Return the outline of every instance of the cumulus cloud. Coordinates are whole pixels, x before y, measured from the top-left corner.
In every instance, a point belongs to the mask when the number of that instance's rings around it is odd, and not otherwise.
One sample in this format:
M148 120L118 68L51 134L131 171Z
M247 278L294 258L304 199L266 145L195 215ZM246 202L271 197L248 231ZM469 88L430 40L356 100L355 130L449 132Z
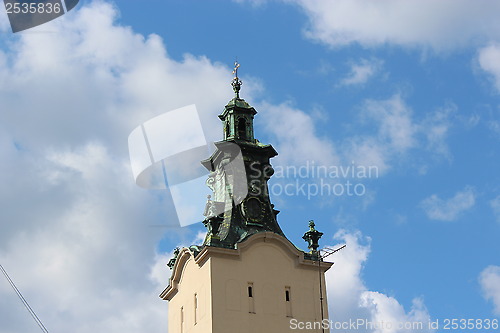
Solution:
M232 95L229 69L206 58L189 55L178 61L170 58L160 37L156 35L144 36L116 23L117 9L102 1L88 3L58 19L34 29L32 33L11 36L0 52L0 96L3 102L0 117L0 199L2 206L0 213L0 262L4 266L49 330L64 332L166 332L167 304L157 296L168 282L169 272L165 265L169 256L158 252L157 246L167 230L183 243L192 238L187 231L177 229L176 217L167 195L141 189L135 186L130 167L127 148L127 136L135 127L158 114L187 105L196 104L208 139L219 139L221 135L220 123L216 116ZM28 332L36 328L5 280L0 285L0 332ZM148 227L159 222L170 229Z
M314 116L294 107L289 103L283 103L279 105L274 105L267 103L262 103L258 106L261 111L262 115L259 119L267 132L272 134L277 147L279 147L280 159L280 163L286 164L304 164L308 161L314 161L318 164L325 165L337 165L339 160L333 141L325 137L319 137L315 129L317 125L316 120Z
M423 200L420 204L429 218L434 220L447 221L454 221L464 212L472 208L475 203L475 195L474 190L470 187L466 187L465 189L456 193L452 198L446 199L441 199L435 194Z
M461 47L469 44L500 37L500 23L495 15L500 9L500 3L486 0L477 1L461 0L457 1L453 0L438 1L426 0L414 0L401 2L394 0L374 1L357 0L321 1L309 0L289 0L304 10L309 20L309 25L306 31L307 36L331 46L343 46L354 43L369 47L389 44L407 47L424 47L440 50Z
M369 290L362 278L363 267L370 253L371 241L369 237L365 237L359 232L350 233L341 229L333 238L346 244L346 248L335 254L335 264L326 274L328 290L328 296L330 319L336 322L346 322L359 319L365 320L365 322L378 323L383 322L392 324L390 329L386 326L382 327L362 328L358 331L365 332L429 332L424 324L423 330L408 328L397 328L401 324L412 323L416 322L425 324L430 321L430 315L421 298L415 298L409 311L405 310L396 298L376 291Z
M49 330L83 332L97 329L112 332L133 332L146 328L153 332L166 328L165 312L167 307L156 299L158 292L168 279L168 272L164 267L162 283L149 276L156 265L165 265L166 257L155 252L155 245L161 236L139 221L152 220L161 208L154 204L149 206L148 201L155 202L152 196L135 191L128 178L129 169L126 163L117 163L102 144L89 144L79 149L49 153L45 159L37 159L25 164L18 164L19 172L11 175L14 188L16 179L26 172L33 173L32 182L24 187L28 195L11 198L2 216L2 225L7 225L8 235L2 234L0 260ZM2 332L14 332L29 331L34 324L19 307L20 303L13 292L2 283L1 298L9 301L1 303ZM22 209L29 211L23 214L14 212ZM42 200L33 206L29 202ZM147 212L148 207L155 211Z
M362 59L357 62L353 62L350 66L350 71L347 76L340 81L340 85L346 85L344 86L355 85L360 85L364 84L380 71L383 63L380 59L372 59L370 60L366 59Z
M491 265L484 269L481 273L479 277L479 282L483 292L485 298L493 303L494 308L493 311L496 315L500 315L500 266Z

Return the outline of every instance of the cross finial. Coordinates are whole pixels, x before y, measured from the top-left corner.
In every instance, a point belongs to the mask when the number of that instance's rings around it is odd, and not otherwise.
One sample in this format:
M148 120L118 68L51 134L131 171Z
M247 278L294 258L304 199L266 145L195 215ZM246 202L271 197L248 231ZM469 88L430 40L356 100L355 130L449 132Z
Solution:
M238 78L238 69L240 66L240 64L236 61L235 60L234 67L232 74L236 75L235 76L235 78Z
M315 228L314 229L315 225L314 220L310 220L309 223L310 230L314 230Z
M236 95L236 98L239 98L239 92L241 88L242 82L238 77L238 69L240 66L240 65L236 60L234 64L234 69L232 73L236 76L232 80L231 84Z

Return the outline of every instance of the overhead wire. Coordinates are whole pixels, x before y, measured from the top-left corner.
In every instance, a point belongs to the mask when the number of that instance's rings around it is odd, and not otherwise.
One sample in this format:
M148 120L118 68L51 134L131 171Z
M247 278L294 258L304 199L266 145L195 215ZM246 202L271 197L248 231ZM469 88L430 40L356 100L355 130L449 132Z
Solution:
M0 263L0 269L6 278L9 283L16 293L32 317L40 328L44 333L49 333L47 329L45 327L42 322L31 307L20 291L14 283L2 265Z

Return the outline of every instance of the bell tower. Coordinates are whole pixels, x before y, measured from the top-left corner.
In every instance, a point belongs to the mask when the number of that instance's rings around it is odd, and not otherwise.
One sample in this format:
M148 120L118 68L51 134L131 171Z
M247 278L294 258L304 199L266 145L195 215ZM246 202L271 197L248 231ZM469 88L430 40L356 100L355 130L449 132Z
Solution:
M235 96L226 107L223 112L219 117L223 121L224 135L224 140L237 140L243 142L255 143L253 128L253 119L255 114L257 113L254 108L250 107L244 100L240 98L239 93L241 88L242 82L239 78L237 73L240 65L236 62L234 72L235 76L231 83L235 92Z
M277 221L278 211L271 202L268 189L268 181L274 172L269 160L278 154L271 145L260 143L254 136L253 119L258 112L239 96L242 83L238 76L239 63L235 63L234 77L231 83L235 94L219 116L223 129L223 140L215 143L216 149L210 158L200 161L210 173L206 183L213 193L208 198L204 213L207 234L203 244L177 249L167 265L173 270L168 286L159 297L169 301L169 333L208 333L293 332L293 322L319 323L328 318L324 273L334 264L323 261L318 250L318 242L322 233L316 230L313 222L303 238L308 242L309 251L303 251L294 246L285 236ZM322 328L318 327L309 332L323 332Z
M208 229L208 233L204 245L232 248L249 236L257 232L268 231L284 236L277 220L278 211L270 201L267 182L275 172L270 163L270 159L278 154L270 144L263 144L254 138L253 119L258 112L239 96L242 83L237 74L239 64L235 63L235 76L231 83L235 94L219 116L224 129L224 140L215 143L216 149L211 157L201 162L210 172L207 182L208 187L213 191L214 199L209 198L204 214L206 218L204 222Z

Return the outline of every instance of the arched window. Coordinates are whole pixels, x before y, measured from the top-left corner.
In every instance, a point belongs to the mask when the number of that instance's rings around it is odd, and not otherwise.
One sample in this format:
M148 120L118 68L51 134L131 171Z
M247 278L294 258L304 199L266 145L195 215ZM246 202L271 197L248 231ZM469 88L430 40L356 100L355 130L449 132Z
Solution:
M246 134L246 122L244 118L239 118L238 121L238 137L241 139L247 139Z

